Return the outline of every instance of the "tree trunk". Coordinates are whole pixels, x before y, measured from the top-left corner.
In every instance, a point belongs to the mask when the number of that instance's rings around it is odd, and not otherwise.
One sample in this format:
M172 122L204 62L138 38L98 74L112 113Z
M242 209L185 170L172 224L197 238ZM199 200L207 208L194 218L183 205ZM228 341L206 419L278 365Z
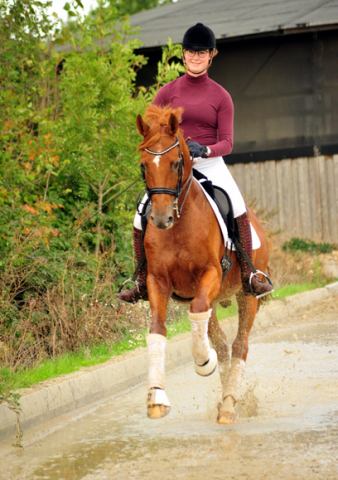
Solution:
M95 248L95 256L98 257L100 249L101 237L101 211L103 204L103 188L101 184L99 185L98 200L98 209L99 215L98 213L97 228L97 242Z

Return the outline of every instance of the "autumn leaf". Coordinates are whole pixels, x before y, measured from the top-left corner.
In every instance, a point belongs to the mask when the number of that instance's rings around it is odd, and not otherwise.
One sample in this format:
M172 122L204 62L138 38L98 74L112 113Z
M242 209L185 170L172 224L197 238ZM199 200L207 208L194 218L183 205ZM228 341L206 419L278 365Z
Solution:
M37 215L39 215L39 212L34 209L35 208L28 206L30 205L24 205L25 209L26 207L27 212Z

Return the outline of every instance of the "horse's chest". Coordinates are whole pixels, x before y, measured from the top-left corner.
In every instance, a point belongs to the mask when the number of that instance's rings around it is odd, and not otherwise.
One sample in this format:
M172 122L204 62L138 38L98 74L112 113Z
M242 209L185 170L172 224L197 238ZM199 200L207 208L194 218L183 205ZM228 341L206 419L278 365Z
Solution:
M196 234L192 229L187 233L186 231L182 232L177 229L164 232L159 232L155 230L149 229L146 237L145 244L147 260L149 269L153 272L157 272L161 275L166 274L180 283L193 282L201 275L213 255L210 251L208 240L203 237L203 241L196 241Z

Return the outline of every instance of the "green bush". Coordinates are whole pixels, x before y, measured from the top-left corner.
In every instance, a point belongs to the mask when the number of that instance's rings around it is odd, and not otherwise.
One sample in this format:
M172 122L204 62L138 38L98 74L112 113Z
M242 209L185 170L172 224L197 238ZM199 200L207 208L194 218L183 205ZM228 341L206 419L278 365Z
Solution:
M313 255L323 253L330 253L334 250L338 248L337 245L326 243L317 243L311 240L298 238L293 236L290 241L283 243L282 248L285 251L289 250L290 251L299 251L309 253Z

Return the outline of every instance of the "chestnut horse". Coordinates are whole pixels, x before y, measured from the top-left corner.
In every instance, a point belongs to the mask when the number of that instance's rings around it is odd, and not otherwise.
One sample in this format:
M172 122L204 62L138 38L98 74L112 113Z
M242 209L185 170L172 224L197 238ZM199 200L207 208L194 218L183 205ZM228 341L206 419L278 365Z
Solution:
M224 242L217 219L199 183L192 176L192 163L188 149L179 126L182 109L173 110L169 105L163 108L152 105L146 111L145 122L140 114L137 118L137 130L144 138L139 147L141 154L141 167L151 201L151 210L144 240L144 246L147 262L147 286L152 316L150 330L147 337L149 365L147 405L149 418L160 418L170 411L170 404L165 392L165 375L166 317L168 300L174 294L182 298L191 299L189 314L192 330L192 350L196 372L202 375L211 375L218 364L222 387L222 400L217 419L219 423L236 423L235 407L239 393L239 381L248 355L248 340L258 307L259 300L251 295L245 295L242 288L240 264L234 251L231 257L233 266L222 283L221 260L225 251ZM231 358L226 337L219 325L216 315L216 307L219 302L231 298L235 293L239 309L239 323L237 336L232 346ZM260 249L253 251L253 262L256 269L263 272L267 269L269 249L266 235L255 214L249 210L251 222L260 240Z

